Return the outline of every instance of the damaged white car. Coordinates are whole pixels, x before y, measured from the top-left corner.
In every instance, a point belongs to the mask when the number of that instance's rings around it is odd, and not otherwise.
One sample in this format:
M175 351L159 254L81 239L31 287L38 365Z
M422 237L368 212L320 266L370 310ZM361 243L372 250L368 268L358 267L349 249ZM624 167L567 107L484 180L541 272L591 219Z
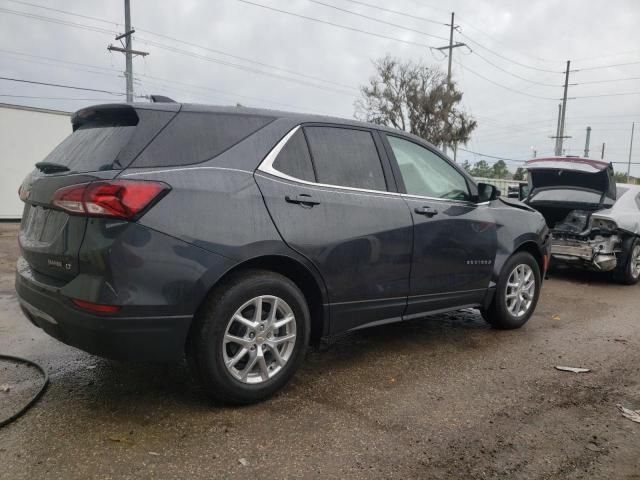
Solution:
M554 157L529 160L525 166L528 172L528 193L521 198L526 204L542 213L552 233L552 263L577 266L593 270L612 272L617 281L627 284L636 284L640 278L640 186L615 183L613 167L610 163L586 158L570 157Z

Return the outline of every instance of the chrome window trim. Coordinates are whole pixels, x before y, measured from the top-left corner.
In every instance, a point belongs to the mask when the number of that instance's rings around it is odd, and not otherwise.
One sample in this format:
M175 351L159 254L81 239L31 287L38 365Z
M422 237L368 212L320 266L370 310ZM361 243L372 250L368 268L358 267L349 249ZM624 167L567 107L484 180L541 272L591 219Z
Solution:
M290 185L288 182L296 183L305 185L315 187L317 191L334 192L337 190L344 190L337 193L353 195L370 196L382 195L388 198L401 200L401 194L394 192L387 192L354 188L309 182L287 176L284 174L274 174L269 172L256 172L261 178L265 178L282 184ZM271 176L263 175L267 173ZM281 179L272 178L274 177L277 177Z
M357 192L379 194L412 199L423 199L425 200L473 206L487 205L490 202L476 203L469 201L438 198L394 192L360 188L314 182L309 181L290 176L274 168L273 164L281 151L294 134L303 126L297 125L286 134L272 149L265 157L256 170L285 180L311 186L352 191Z
M359 192L371 193L387 195L399 196L399 192L393 192L360 188L313 182L308 181L293 177L282 172L274 168L273 164L281 151L289 140L301 127L301 125L297 125L283 137L267 155L258 167L257 170L280 178L299 183L312 186L333 188L342 189Z

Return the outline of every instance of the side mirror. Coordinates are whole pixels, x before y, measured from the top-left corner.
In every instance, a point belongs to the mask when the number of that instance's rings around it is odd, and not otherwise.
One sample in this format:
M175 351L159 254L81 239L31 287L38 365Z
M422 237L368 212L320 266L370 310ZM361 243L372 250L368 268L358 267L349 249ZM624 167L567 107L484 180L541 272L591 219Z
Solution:
M484 203L482 202L492 201L498 198L501 194L497 187L491 184L483 183L478 183L477 187L478 189L478 203Z

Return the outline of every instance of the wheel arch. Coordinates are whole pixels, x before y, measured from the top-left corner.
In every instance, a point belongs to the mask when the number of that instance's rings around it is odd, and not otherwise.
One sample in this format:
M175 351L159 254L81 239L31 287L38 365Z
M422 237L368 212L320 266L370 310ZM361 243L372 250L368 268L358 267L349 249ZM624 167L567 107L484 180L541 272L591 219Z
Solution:
M544 274L544 257L542 252L540 248L536 242L532 241L525 241L516 248L511 256L519 252L525 252L529 253L533 256L537 263L540 269L541 276L545 275Z
M311 331L310 344L318 344L321 338L329 334L329 313L327 295L324 283L319 274L299 260L286 255L264 255L245 260L236 264L219 277L209 289L196 310L196 316L214 290L221 287L232 277L239 275L244 271L255 270L265 270L281 274L293 282L302 292L307 302L310 313ZM193 321L191 329L198 323Z

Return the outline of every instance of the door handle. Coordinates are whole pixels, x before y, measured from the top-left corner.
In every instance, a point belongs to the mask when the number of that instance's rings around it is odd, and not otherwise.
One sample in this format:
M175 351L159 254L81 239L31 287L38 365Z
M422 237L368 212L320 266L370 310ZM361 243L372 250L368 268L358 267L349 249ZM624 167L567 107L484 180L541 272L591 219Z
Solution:
M416 214L424 215L428 217L432 217L438 214L438 210L432 207L428 206L424 206L420 207L416 207L414 211L415 211Z
M300 194L298 195L285 195L285 201L289 203L295 204L299 204L303 206L310 207L320 204L320 201L314 200L312 196L307 194Z

